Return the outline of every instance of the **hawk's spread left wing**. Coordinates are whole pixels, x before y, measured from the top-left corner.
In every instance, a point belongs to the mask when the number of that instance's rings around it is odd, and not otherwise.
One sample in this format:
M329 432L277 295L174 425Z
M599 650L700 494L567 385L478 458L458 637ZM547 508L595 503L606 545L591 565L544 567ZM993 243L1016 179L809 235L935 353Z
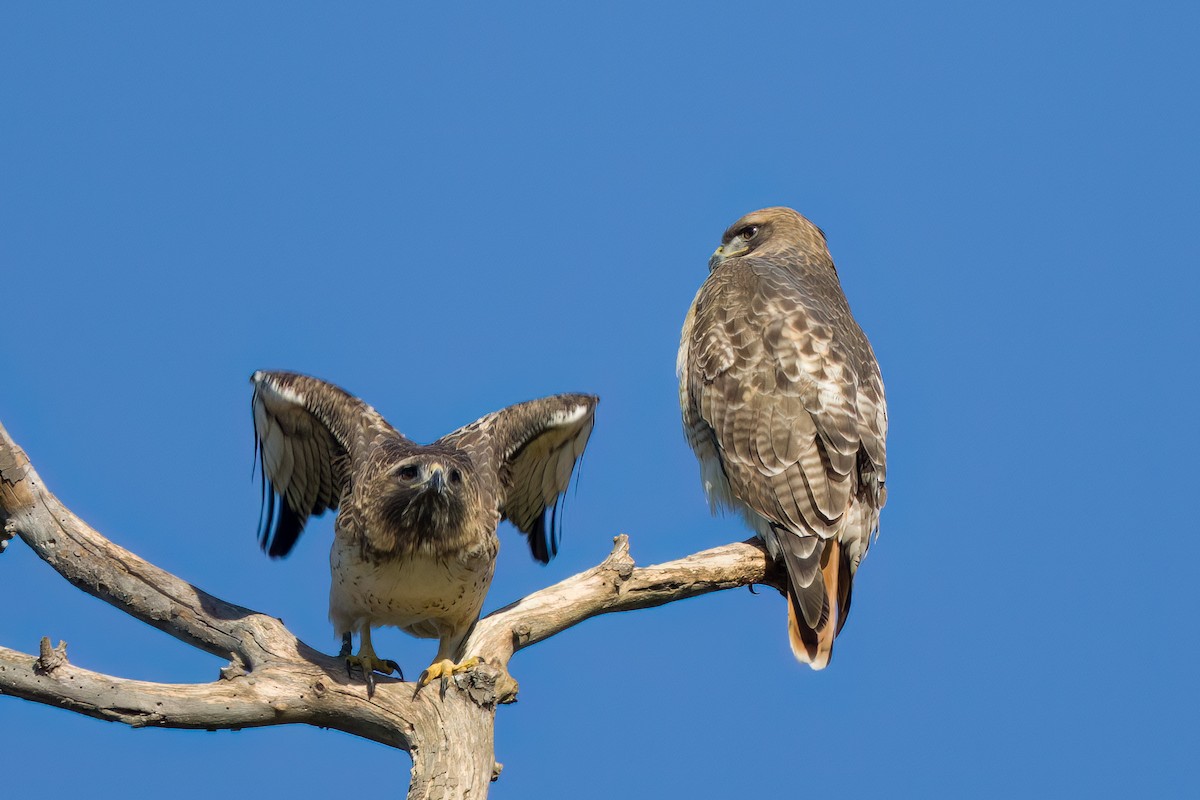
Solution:
M563 394L514 405L489 415L444 437L441 441L478 453L477 460L484 464L495 458L499 472L499 511L527 536L533 557L542 563L548 563L557 551L559 534L557 506L568 486L574 466L584 450L593 427L597 397L583 394Z

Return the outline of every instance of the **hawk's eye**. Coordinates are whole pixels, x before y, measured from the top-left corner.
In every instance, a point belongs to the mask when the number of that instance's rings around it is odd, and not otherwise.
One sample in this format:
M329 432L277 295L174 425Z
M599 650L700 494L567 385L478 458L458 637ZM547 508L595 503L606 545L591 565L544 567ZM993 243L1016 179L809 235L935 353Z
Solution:
M461 483L462 477L460 471L456 469L452 469L449 474L449 481L453 484L457 484Z
M749 241L757 235L759 231L759 226L751 225L742 229L739 235L745 240Z
M418 466L409 464L402 467L398 472L398 474L402 479L410 481L416 479L419 474Z

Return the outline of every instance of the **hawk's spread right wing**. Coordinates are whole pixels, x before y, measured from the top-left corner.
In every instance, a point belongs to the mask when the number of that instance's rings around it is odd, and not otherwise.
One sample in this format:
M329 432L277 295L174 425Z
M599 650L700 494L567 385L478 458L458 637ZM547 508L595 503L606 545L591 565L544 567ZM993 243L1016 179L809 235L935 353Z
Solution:
M263 511L260 528L261 547L272 557L283 557L290 552L309 518L337 509L349 485L352 461L363 443L365 431L381 428L393 430L374 409L332 384L295 373L257 371L250 377L254 388L252 403L257 455L263 478Z
M546 564L556 555L559 536L558 503L568 487L574 467L585 448L593 427L597 397L584 394L563 394L514 405L488 415L440 440L471 451L478 461L495 461L499 480L497 496L500 513L527 536L534 559Z

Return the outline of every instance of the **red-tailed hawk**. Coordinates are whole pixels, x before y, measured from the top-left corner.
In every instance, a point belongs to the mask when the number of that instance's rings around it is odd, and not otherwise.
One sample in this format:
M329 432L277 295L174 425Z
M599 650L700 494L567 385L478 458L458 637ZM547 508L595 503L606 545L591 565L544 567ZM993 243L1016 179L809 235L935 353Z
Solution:
M361 668L370 685L372 672L400 672L395 662L379 659L371 646L371 627L394 625L417 637L440 639L435 662L421 675L420 684L475 666L477 658L453 661L479 614L492 577L499 544L495 528L506 518L527 536L533 556L544 564L555 555L558 541L557 507L592 430L596 396L565 394L514 405L484 417L426 446L407 440L368 405L332 384L294 373L258 371L251 377L253 418L263 476L264 512L261 530L262 547L274 558L289 554L309 517L338 509L331 555L330 617L349 665ZM361 635L358 655L350 655L353 631Z
M739 511L788 573L789 637L795 657L818 670L829 664L834 640L849 614L853 576L878 527L879 512L885 501L887 415L882 379L872 348L850 312L822 231L789 208L768 208L746 215L728 228L709 263L710 271L685 319L678 359L681 404L686 435L701 464L702 479L711 504Z

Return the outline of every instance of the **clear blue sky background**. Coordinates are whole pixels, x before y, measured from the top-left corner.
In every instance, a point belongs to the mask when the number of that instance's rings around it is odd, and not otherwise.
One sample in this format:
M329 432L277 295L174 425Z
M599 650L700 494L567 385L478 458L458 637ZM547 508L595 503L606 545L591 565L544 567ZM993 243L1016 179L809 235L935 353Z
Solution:
M879 540L857 577L854 613L824 674L797 665L788 650L783 599L743 590L589 622L515 658L521 703L499 710L495 798L1179 795L1196 791L1197 530L1194 517L1198 322L1198 10L1184 3L686 3L670 4L387 4L8 4L0 21L0 332L0 418L62 499L112 539L217 595L281 617L311 645L337 650L327 618L329 519L313 526L292 559L272 563L257 550L248 376L256 368L294 368L338 382L375 405L407 434L426 441L511 402L571 389L603 397L559 559L540 568L508 527L488 609L596 564L623 531L643 564L746 537L737 519L711 519L678 420L674 363L680 325L722 230L745 211L791 204L825 229L849 298L883 365L890 408L890 495ZM404 791L408 756L340 733L298 727L212 733L127 729L12 699L0 699L3 784L12 797L43 790L108 799L169 789L175 798L205 798L236 784L269 796ZM214 680L220 663L71 588L17 541L0 559L0 643L32 652L43 634L67 640L75 664L131 677L178 682ZM377 644L414 674L432 658L434 644L388 631Z

